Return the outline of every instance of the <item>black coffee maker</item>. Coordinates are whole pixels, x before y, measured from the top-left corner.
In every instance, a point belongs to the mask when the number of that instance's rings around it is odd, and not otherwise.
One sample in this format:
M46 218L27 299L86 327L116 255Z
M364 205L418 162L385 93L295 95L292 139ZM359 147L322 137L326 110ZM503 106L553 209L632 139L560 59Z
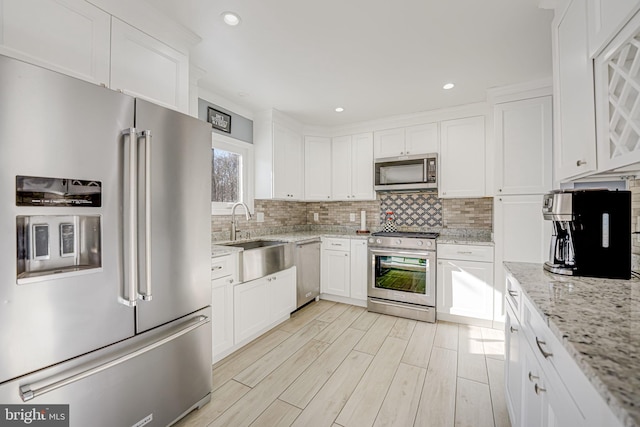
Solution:
M544 265L545 270L559 274L608 278L629 279L631 275L631 193L627 191L599 190L563 190L550 193L544 196L543 205L543 219L553 221L554 232L552 236L549 260Z

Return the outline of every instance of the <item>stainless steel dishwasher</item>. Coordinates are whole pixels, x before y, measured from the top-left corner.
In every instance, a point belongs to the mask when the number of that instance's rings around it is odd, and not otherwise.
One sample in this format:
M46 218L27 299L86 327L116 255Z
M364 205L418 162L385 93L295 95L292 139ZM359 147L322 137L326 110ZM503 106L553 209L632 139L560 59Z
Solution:
M313 239L296 242L294 256L294 262L297 272L297 309L319 296L320 292L320 253L321 243L318 237Z

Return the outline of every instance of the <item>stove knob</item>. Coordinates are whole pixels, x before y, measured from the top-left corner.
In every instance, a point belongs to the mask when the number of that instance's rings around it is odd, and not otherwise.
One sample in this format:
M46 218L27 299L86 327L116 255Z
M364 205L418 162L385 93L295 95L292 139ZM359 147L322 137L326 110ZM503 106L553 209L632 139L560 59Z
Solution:
M400 239L397 239L395 242L395 244L400 245L402 243Z
M425 243L421 240L418 240L417 242L417 246L423 246L424 244Z
M375 239L374 238L370 238L368 239L369 243L374 243L375 241Z
M382 242L381 239L376 239L376 243L379 244L383 243Z

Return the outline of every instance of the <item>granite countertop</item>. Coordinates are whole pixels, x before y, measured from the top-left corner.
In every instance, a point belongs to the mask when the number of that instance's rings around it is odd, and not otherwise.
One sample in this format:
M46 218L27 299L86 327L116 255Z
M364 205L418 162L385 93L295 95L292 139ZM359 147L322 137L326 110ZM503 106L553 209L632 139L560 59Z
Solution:
M640 426L640 279L622 280L564 276L549 273L543 270L542 264L504 262L505 267L518 280L527 296L547 322L549 327L616 415L625 427Z
M258 240L276 241L297 242L317 238L327 237L357 239L367 239L370 234L344 234L328 232L297 232L295 233L273 234L247 239L237 239L238 242ZM238 252L244 250L241 248L230 246L225 246L224 243L228 243L231 241L217 241L212 243L211 249L212 257L216 257L226 255L234 252Z
M303 231L299 232L278 234L272 234L246 239L239 239L238 242L256 240L280 240L290 242L296 242L316 238L328 237L335 238L366 239L371 235L369 234L344 233L328 231ZM453 233L441 233L437 240L438 243L457 244L484 245L493 246L494 243L489 235L478 234L480 235ZM211 247L212 257L216 257L226 255L235 252L242 251L242 248L227 246L223 244L231 242L222 240L213 242Z
M452 236L442 234L437 240L437 244L465 244L469 245L490 246L494 246L494 242L484 237L468 236Z

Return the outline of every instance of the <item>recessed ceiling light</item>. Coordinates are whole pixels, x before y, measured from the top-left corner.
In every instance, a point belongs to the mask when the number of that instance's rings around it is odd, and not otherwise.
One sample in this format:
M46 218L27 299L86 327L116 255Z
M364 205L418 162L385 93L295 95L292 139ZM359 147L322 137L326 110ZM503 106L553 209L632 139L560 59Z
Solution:
M335 108L335 111L338 112L343 112L344 110L344 108L340 107Z
M453 88L456 86L452 83L448 83L443 86L443 89L448 90Z
M230 26L236 26L240 23L241 19L240 18L236 13L226 11L228 12L224 12L221 14L225 23Z

